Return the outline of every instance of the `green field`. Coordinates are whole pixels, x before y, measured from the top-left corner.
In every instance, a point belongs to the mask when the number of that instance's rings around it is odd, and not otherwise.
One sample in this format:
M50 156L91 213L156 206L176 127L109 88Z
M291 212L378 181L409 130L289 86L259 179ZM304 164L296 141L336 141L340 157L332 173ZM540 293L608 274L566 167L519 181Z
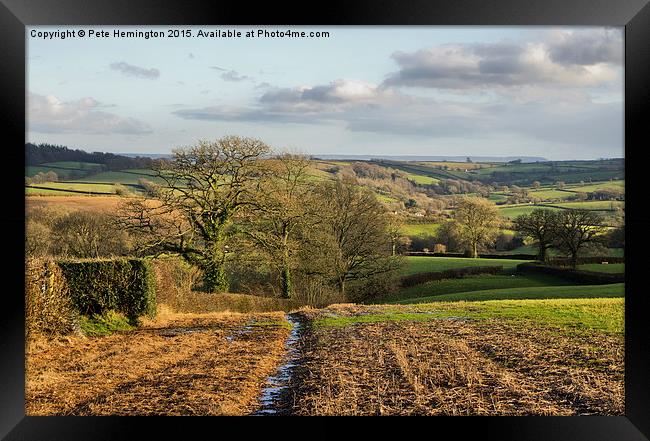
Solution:
M439 223L423 223L419 224L405 224L400 228L400 232L405 235L410 236L434 236L436 235L441 224Z
M157 183L163 183L161 179L154 176L152 170L145 170L133 169L135 170L121 171L115 171L103 172L87 176L78 180L78 182L94 182L111 183L134 184L138 184L140 179L145 179Z
M552 210L558 210L558 208L555 208L529 204L525 205L509 206L505 206L499 208L499 214L503 217L513 219L521 215L531 213L534 209L544 208Z
M533 323L578 333L596 331L619 334L624 333L624 304L622 284L593 287L586 286L568 287L564 294L576 296L571 298L503 299L504 300L438 302L408 305L374 305L370 313L357 315L325 317L314 321L315 326L347 326L359 323L366 323L390 321L424 321L443 318L464 318L474 320L489 320L500 319L511 320L522 324ZM541 288L519 288L520 291L533 290L548 291L550 296L554 292L559 292L557 287L543 287Z
M624 190L624 180L616 180L614 181L607 181L598 183L594 183L582 185L570 185L565 188L575 192L585 192L585 193L603 189L613 189Z
M576 285L554 286L539 286L515 288L492 289L440 295L399 300L389 303L402 304L409 304L435 302L448 302L465 301L470 302L492 300L512 300L535 299L560 299L583 298L601 298L624 297L624 283L617 284L603 285Z
M582 270L607 273L625 273L625 263L603 264L595 264L588 264L578 265L578 269Z
M585 201L581 202L569 202L559 203L553 204L554 206L573 209L603 210L612 210L619 207L624 209L625 203L622 201Z
M39 166L28 166L25 170L25 177L33 177L39 173L44 173L53 172L57 174L58 179L63 180L67 180L76 179L82 177L86 172L81 171L77 170L57 169Z
M388 204L392 203L399 202L399 200L395 198L388 195L377 193L375 193L377 200L383 203L388 203Z
M488 200L489 200L496 203L497 202L505 201L507 200L507 196L501 193L491 193L488 198Z
M68 169L93 171L102 169L102 164L90 163L86 162L66 161L57 161L59 162L45 163L40 165L43 167L52 167Z
M66 190L86 191L91 192L100 192L115 193L115 185L110 183L106 184L102 183L92 183L76 182L72 183L66 182L48 182L41 184L34 184L36 185L40 185L57 189Z
M430 297L456 293L465 293L475 291L481 291L495 289L528 287L547 286L563 286L571 283L563 279L551 276L538 274L525 275L503 274L496 275L488 274L484 274L455 279L448 279L437 281L433 281L410 287L400 289L397 293L385 298L378 299L376 300L405 301L414 300L418 298Z
M569 197L574 196L574 193L566 191L556 190L551 189L547 190L533 190L528 192L530 197L538 198L542 200L565 199Z
M410 275L425 272L435 272L449 269L470 267L483 266L503 266L504 270L512 270L519 264L526 262L526 260L498 259L476 258L478 259L468 258L442 257L414 256L406 257L407 264L403 270L401 275Z
M25 187L25 195L40 196L40 195L47 196L49 195L54 196L68 196L76 194L61 190L38 189L36 188Z
M413 181L418 184L430 185L431 184L436 184L440 182L440 180L430 176L423 175L411 173L406 173L406 178Z

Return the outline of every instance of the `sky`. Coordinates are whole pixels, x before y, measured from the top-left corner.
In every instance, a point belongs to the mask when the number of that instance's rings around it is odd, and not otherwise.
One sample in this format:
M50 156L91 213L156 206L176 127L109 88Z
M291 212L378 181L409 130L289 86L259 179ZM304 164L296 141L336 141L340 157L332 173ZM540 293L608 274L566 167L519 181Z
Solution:
M392 27L160 27L46 27L27 27L27 142L64 145L89 151L136 153L169 153L173 149L232 134L259 138L277 150L316 154L471 156L539 156L554 160L623 157L624 134L623 93L623 28L583 27L444 27L438 26ZM163 38L117 37L112 31L162 32ZM257 35L263 31L306 31L306 37ZM241 31L241 37L219 37L208 33L218 31ZM310 37L309 32L328 32L328 37ZM168 33L169 29L179 32L178 38ZM107 37L95 36L106 30Z

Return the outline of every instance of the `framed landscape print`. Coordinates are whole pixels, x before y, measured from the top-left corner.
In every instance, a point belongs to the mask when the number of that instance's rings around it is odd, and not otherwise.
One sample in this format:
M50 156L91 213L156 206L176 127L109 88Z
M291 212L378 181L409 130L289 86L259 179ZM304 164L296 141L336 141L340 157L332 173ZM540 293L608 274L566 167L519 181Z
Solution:
M8 291L3 340L2 435L9 439L114 439L133 437L136 430L189 434L189 427L172 418L131 418L142 416L429 416L465 438L475 433L495 439L647 439L649 386L645 288L641 285L646 245L642 212L644 120L649 98L647 33L650 9L643 1L611 4L607 2L458 4L436 3L328 5L316 19L277 6L246 10L230 5L128 3L6 2L2 6L3 88L7 94L5 125L13 137L6 162L18 161L24 190L10 186L13 204L3 223L23 233L7 236L20 258L9 259L6 268L18 287ZM206 430L227 420L191 419L193 430Z

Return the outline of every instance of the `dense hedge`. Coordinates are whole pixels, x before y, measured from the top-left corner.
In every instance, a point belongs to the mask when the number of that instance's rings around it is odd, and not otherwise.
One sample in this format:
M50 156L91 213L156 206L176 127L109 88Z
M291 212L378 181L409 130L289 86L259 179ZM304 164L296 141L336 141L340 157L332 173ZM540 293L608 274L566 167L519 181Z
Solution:
M500 274L503 270L503 266L478 266L474 267L455 268L437 272L429 272L419 273L402 277L399 284L403 287L408 287L432 281L461 278L469 275L488 274Z
M522 263L517 266L517 273L524 274L546 274L566 279L578 283L592 285L596 285L617 283L621 283L625 281L625 275L622 273L606 273L578 270L574 270L569 268L557 267L535 263Z
M101 314L109 310L114 310L124 314L130 319L135 319L142 315L154 316L156 311L155 284L154 274L149 262L142 259L96 259L92 260L59 261L57 262L62 271L68 286L73 305L82 315Z
M479 254L479 258L494 259L526 260L535 260L538 256L534 254ZM438 253L412 252L407 252L403 255L412 256L439 257L468 258L470 257L463 253Z

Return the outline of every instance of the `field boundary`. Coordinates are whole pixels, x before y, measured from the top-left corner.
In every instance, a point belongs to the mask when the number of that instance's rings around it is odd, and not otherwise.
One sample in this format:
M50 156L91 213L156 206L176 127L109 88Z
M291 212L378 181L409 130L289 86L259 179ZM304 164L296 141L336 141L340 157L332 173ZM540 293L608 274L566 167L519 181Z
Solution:
M30 188L48 190L54 191L67 192L80 194L103 195L115 195L115 193L102 192L92 191L87 191L68 189L57 188L42 186L30 185L26 185L25 188Z

